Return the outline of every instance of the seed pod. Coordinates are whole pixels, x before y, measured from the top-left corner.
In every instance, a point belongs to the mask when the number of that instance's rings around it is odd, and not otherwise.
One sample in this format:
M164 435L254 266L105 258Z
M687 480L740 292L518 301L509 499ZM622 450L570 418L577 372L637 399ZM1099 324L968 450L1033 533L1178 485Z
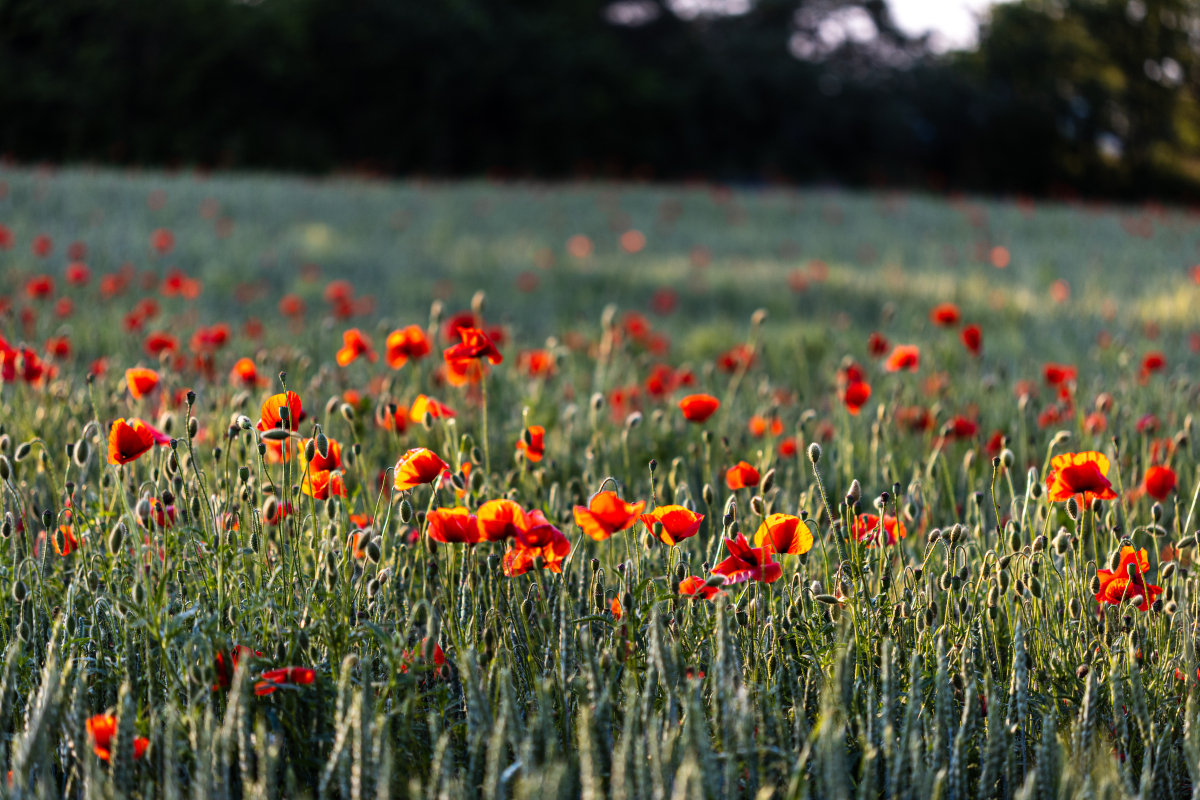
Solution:
M131 594L131 596L135 604L140 605L144 604L146 595L146 591L144 585L139 582L134 585Z
M1156 524L1162 521L1164 511L1161 503L1156 502L1151 506L1152 518Z
M1034 597L1040 599L1042 596L1042 586L1037 577L1031 577L1028 584L1030 592Z
M1101 589L1101 582L1098 575L1093 575L1089 582L1089 591L1094 595L1099 594Z
M717 588L725 585L726 580L724 576L718 574L716 575L712 575L705 581L705 585L710 588Z
M4 455L0 455L0 479L6 482L10 480L12 475L12 467L8 457Z
M1012 450L1006 448L1001 451L999 458L1001 463L1006 469L1010 469L1013 465L1015 461L1015 455Z
M823 604L828 605L835 605L839 602L836 596L829 594L817 594L814 599Z
M1035 539L1032 546L1033 552L1037 553L1045 550L1047 546L1047 537L1044 535L1038 535Z
M250 430L252 426L252 422L248 416L244 415L239 415L236 420L237 427L244 431Z
M1163 580L1171 579L1176 570L1177 562L1172 561L1163 566L1161 576Z
M77 466L81 467L86 466L90 455L90 446L85 438L81 438L76 442L72 451L72 459Z

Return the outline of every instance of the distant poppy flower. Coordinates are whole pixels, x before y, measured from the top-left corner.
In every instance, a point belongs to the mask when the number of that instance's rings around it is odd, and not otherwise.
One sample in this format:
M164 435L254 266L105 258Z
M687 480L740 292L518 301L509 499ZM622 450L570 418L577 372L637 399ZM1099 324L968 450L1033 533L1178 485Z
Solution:
M1138 420L1135 426L1137 431L1144 434L1155 434L1161 427L1161 420L1155 414L1151 413L1143 416Z
M111 715L103 714L90 717L86 722L86 728L92 742L93 752L102 760L107 762L111 759L113 742L117 731L117 718ZM150 744L147 738L136 735L133 740L133 752L135 761L141 759L144 755Z
M782 566L772 560L772 549L768 547L752 548L744 536L739 532L734 539L725 539L725 544L730 556L712 568L712 573L724 576L726 584L734 584L752 580L767 583L775 583L782 575Z
M867 542L869 547L879 546L878 540L880 517L874 514L866 513L860 515L854 520L853 533L856 540ZM903 523L894 516L885 514L883 518L883 527L888 545L894 545L898 540L906 537L907 530Z
M273 395L264 402L260 409L260 419L257 427L261 432L278 427L282 419L280 411L285 405L288 409L288 422L285 427L290 430L297 430L303 413L301 399L296 393L290 391Z
M553 375L555 371L555 363L553 355L548 350L538 349L524 351L519 354L517 365L518 372L532 378L544 378Z
M780 441L777 449L778 455L782 458L792 458L796 456L798 452L798 446L795 437L786 437Z
M896 372L904 370L915 372L919 369L920 357L919 347L912 345L897 345L888 357L883 368L888 372Z
M47 275L40 275L29 279L25 285L25 290L26 294L30 299L39 300L45 299L53 295L55 288L55 282L53 278Z
M154 370L146 368L131 368L126 370L125 377L130 394L136 399L140 399L151 393L159 386L160 380L159 374Z
M525 429L528 433L528 444L523 436L516 442L516 450L524 452L526 458L532 462L537 462L541 461L544 455L544 437L545 431L543 426L535 425Z
M0 223L0 249L7 250L12 248L15 242L15 237L10 228Z
M666 544L673 546L685 539L695 536L698 532L704 516L680 505L665 505L657 507L653 512L641 514L640 519L653 534L655 523L661 523L662 528L661 534L656 534Z
M1083 424L1083 429L1086 434L1091 435L1097 435L1104 432L1107 427L1107 419L1104 413L1097 411L1089 414L1085 417Z
M292 317L300 317L304 315L306 311L306 305L300 297L294 294L286 294L279 302L279 311L283 316Z
M755 363L756 357L754 349L748 344L743 343L735 346L718 357L717 362L718 368L725 372L731 373L748 369Z
M753 415L748 422L748 427L752 436L759 438L763 436L769 430L773 436L780 436L783 432L783 423L777 416L769 421L765 418L759 415Z
M713 415L720 405L720 401L716 398L706 394L695 394L684 397L680 402L679 406L685 418L690 422L703 423Z
M1100 569L1096 571L1100 582L1100 590L1094 597L1101 603L1116 605L1130 601L1137 597L1144 598L1137 606L1141 611L1148 611L1163 589L1159 586L1147 584L1143 577L1149 570L1149 560L1145 549L1135 551L1130 545L1122 548L1120 561L1117 570ZM1134 574L1130 577L1130 566Z
M856 380L847 384L841 393L843 402L851 416L857 416L871 396L871 387L866 381Z
M178 351L179 347L179 342L176 337L163 331L154 331L149 333L144 341L143 346L144 351L149 355L157 357L165 351L171 353Z
M175 243L175 239L174 235L169 229L163 228L158 228L152 232L150 239L150 244L155 253L159 255L165 255L173 250Z
M1050 502L1064 502L1077 495L1083 494L1086 503L1090 503L1092 499L1111 500L1117 496L1106 476L1110 467L1110 462L1103 454L1093 451L1062 454L1051 459L1051 468L1046 478L1046 485Z
M323 293L323 297L327 303L334 304L348 302L354 299L354 289L352 285L349 281L342 279L337 279L328 283Z
M814 537L806 522L795 516L776 512L766 517L757 530L754 541L757 547L768 547L781 555L800 555L809 551L814 546Z
M890 345L889 341L881 333L874 332L869 335L868 340L867 347L869 355L876 359L881 358L889 351Z
M1174 470L1167 466L1155 465L1148 468L1143 479L1143 487L1147 494L1159 501L1164 501L1177 486L1177 476Z
M154 430L139 419L116 419L111 426L108 439L108 463L116 465L129 463L147 452L154 446L156 439Z
M263 654L244 645L239 645L234 647L228 656L222 652L218 652L213 660L218 683L212 686L212 690L227 689L231 687L235 671L243 659L249 659L255 657L261 658Z
M43 234L38 234L31 240L31 251L35 257L46 258L53 252L53 242L50 236Z
M425 649L428 645L428 637L421 640L421 646L418 650L406 651L402 660L399 666L401 674L407 674L409 664L417 660L424 660L424 655ZM445 664L446 660L444 652L438 643L434 641L432 656L432 662L435 667L440 667Z
M84 286L91 280L91 269L84 263L76 261L68 265L65 272L65 277L68 284L75 286Z
M966 439L973 437L978 433L979 427L975 421L959 415L951 419L943 428L943 433L947 438Z
M178 269L169 270L160 287L161 294L165 297L180 297L190 300L197 298L201 293L202 285L199 281L188 277L185 273ZM149 273L152 277L154 273Z
M960 339L964 346L972 355L977 357L981 354L982 348L982 328L977 324L969 324L962 329L960 333Z
M1143 377L1147 377L1152 374L1164 370L1167 364L1166 359L1163 353L1159 351L1152 351L1145 354L1141 364L1141 373Z
M645 500L630 504L624 501L613 491L601 491L591 498L587 507L576 505L573 510L574 520L587 536L596 541L606 540L616 533L626 530L635 525L645 506Z
M223 322L209 327L201 326L195 332L190 342L190 347L194 353L210 353L222 348L227 344L230 334L229 326Z
M930 319L933 324L942 327L951 327L957 325L961 319L961 312L957 305L950 303L943 303L934 307L930 313Z
M690 576L679 582L679 595L684 596L708 600L720 592L720 588L708 586L706 581L696 576Z
M361 356L366 356L369 362L374 363L377 359L377 354L373 348L371 340L357 328L350 328L343 333L343 347L335 354L338 365L345 367Z
M725 478L727 486L734 491L749 487L757 487L760 480L759 472L751 464L742 461L727 470Z
M385 358L389 366L393 369L401 369L410 359L419 360L430 354L431 346L423 329L416 325L410 325L402 329L398 329L389 334L385 343Z
M55 315L61 318L66 318L72 315L74 310L74 301L68 297L60 297L55 301L54 310Z
M544 568L556 573L561 573L563 561L570 552L570 542L555 526L548 524L535 525L517 534L516 546L505 554L502 564L504 574L511 577L523 574L536 567L538 558L542 559Z
M65 336L56 336L48 338L45 344L45 351L49 357L59 360L64 360L69 359L72 353L72 348L69 338Z
M483 331L476 328L459 328L458 332L462 340L459 344L454 345L444 351L444 357L447 362L460 361L470 359L485 359L494 366L503 362L503 357L487 334Z
M421 394L414 400L410 410L409 419L415 423L422 423L426 412L434 419L455 417L457 413L448 407L431 397Z
M448 469L448 465L429 449L425 448L412 448L400 457L395 467L395 478L394 489L400 491L407 491L419 485L431 483L439 477L442 471Z
M256 363L251 359L247 357L243 357L236 362L230 373L230 381L235 384L250 387L261 385L265 383L265 379L261 379L258 373Z
M315 671L310 668L296 667L288 667L266 671L255 685L255 694L259 696L269 695L286 685L297 686L311 685L315 680Z
M444 543L470 544L480 542L485 540L481 533L477 518L466 507L457 507L452 509L444 508L432 510L426 516L427 526L426 533L433 540Z
M59 526L58 530L52 537L52 541L53 547L56 553L61 556L68 556L73 552L79 548L79 543L73 532L72 526L63 524Z
M333 496L347 496L341 472L337 471L314 471L310 470L301 482L301 489L304 494L318 500L326 500Z
M1043 368L1043 375L1044 379L1047 384L1056 386L1076 380L1077 376L1077 369L1073 366L1054 363L1046 363Z

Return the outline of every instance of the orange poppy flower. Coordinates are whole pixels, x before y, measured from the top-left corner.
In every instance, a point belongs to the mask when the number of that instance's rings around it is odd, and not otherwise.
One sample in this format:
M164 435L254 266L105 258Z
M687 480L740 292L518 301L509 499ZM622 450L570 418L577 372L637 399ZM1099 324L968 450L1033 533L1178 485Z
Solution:
M230 381L235 384L240 384L248 387L257 386L265 383L265 379L260 379L255 362L251 359L247 357L243 357L236 362L230 373Z
M339 471L310 471L309 471L302 483L302 492L306 495L310 496L317 500L326 500L333 496L347 496L342 475Z
M257 427L261 432L277 427L281 420L280 409L286 405L289 410L289 420L288 429L296 431L303 412L300 398L296 393L288 391L286 394L282 393L271 396L262 404L260 411L260 420Z
M725 539L725 545L731 556L712 568L712 573L724 576L726 584L733 584L752 580L768 583L776 582L782 575L782 566L773 561L771 547L752 548L742 533L738 533L735 539Z
M943 303L934 307L930 313L930 319L933 324L942 327L951 327L957 325L961 319L961 313L957 305L950 303Z
M1177 475L1169 466L1155 465L1148 468L1143 480L1143 488L1147 494L1159 501L1165 500L1176 487L1177 483Z
M1052 458L1051 469L1046 478L1046 484L1051 502L1062 502L1082 493L1086 503L1090 503L1092 499L1111 500L1117 496L1106 476L1111 464L1103 454L1093 451L1063 454Z
M410 420L415 423L421 423L427 411L433 419L455 417L456 413L450 408L431 397L421 394L414 400L409 413Z
M339 366L347 366L361 356L366 356L369 362L374 363L377 359L377 355L374 349L370 338L356 328L350 328L343 333L343 347L336 353L336 359Z
M497 541L516 537L522 532L548 523L541 511L533 510L527 512L518 504L508 499L497 499L486 502L478 508L478 525L482 540Z
M869 547L874 547L879 545L878 539L880 519L876 514L865 513L854 519L853 532L856 541L867 542ZM907 530L903 523L894 516L885 514L883 518L883 527L887 540L886 544L893 545L899 540L906 537Z
M1097 574L1100 581L1100 591L1094 596L1098 602L1116 605L1140 597L1144 600L1136 605L1141 611L1148 611L1151 605L1163 591L1161 587L1145 583L1143 576L1149 569L1149 562L1146 550L1142 549L1135 552L1132 547L1126 546L1121 549L1121 560L1116 570L1098 569ZM1130 566L1134 567L1134 577L1130 579L1129 570Z
M92 742L94 752L102 761L110 761L113 741L117 730L117 721L114 716L105 714L91 716L86 722L86 728ZM142 759L149 745L149 741L146 737L135 736L133 741L134 759Z
M474 359L462 359L451 361L447 361L435 371L435 382L439 376L452 386L461 387L470 384L478 384L486 373L481 361Z
M314 447L314 456L308 466L311 471L324 471L340 469L343 465L341 457L341 445L336 439L328 438L327 456L322 456ZM304 453L311 439L303 439L299 450Z
M516 449L524 452L529 461L533 462L537 462L541 461L544 455L544 437L545 431L543 426L537 425L528 427L530 443L526 444L524 438L519 439L516 445Z
M266 696L287 685L297 686L310 685L315 682L315 671L309 668L297 667L287 667L266 671L255 685L255 693L259 696Z
M919 347L912 345L897 345L885 361L884 368L887 372L896 372L904 370L915 372L919 369L920 355Z
M399 491L407 491L419 485L431 483L437 479L443 470L448 469L448 465L428 448L412 448L400 457L395 467L395 479L394 488Z
M156 442L155 430L141 420L134 418L127 421L122 418L114 421L109 431L108 444L108 464L125 464L135 460L152 448Z
M680 402L679 406L685 418L690 422L703 423L712 416L720 406L720 401L716 398L706 394L695 394L684 397Z
M655 523L662 523L662 532L659 538L665 543L672 546L676 545L681 541L696 535L705 516L698 514L681 505L664 505L657 507L654 511L640 515L640 520L653 532Z
M158 387L160 380L159 374L155 370L144 368L131 368L126 370L125 377L131 395L136 399L140 399L152 392Z
M430 354L431 346L423 329L416 325L410 325L405 328L393 331L387 338L385 344L385 358L389 366L393 369L399 369L405 365L409 359L419 360Z
M518 358L518 371L532 378L542 378L552 376L555 371L555 362L551 353L543 349L522 351Z
M476 328L468 328L464 327L456 329L462 341L444 351L444 358L446 362L451 362L469 359L486 359L490 364L497 365L503 361L503 357L496 347L491 338L483 331Z
M519 532L516 539L516 546L506 553L502 565L504 574L510 577L520 575L536 567L536 558L541 557L544 562L544 567L556 573L561 573L563 561L570 551L570 543L562 533L552 525L546 523L533 525L528 529ZM541 512L531 512L539 516Z
M458 507L451 509L444 508L431 511L426 516L428 525L426 531L427 535L433 540L444 543L457 543L470 544L484 541L477 518L466 507Z
M960 339L966 349L970 352L972 356L978 357L981 353L982 349L982 328L977 324L971 324L964 327L960 333Z
M743 461L728 469L725 477L727 486L734 491L749 487L757 487L761 477L758 471L751 465Z
M708 586L705 580L695 576L689 576L680 582L679 587L679 595L709 600L721 591L717 588Z
M841 393L843 402L851 415L857 416L871 396L871 386L863 380L856 380L847 384Z
M782 555L799 555L807 552L813 547L814 539L812 532L804 521L793 515L778 513L767 516L760 525L755 535L755 545L759 547L768 547Z
M587 507L575 506L573 511L576 524L591 538L596 541L602 541L621 531L627 530L635 524L645 507L645 500L634 503L626 503L613 491L601 491L591 498Z

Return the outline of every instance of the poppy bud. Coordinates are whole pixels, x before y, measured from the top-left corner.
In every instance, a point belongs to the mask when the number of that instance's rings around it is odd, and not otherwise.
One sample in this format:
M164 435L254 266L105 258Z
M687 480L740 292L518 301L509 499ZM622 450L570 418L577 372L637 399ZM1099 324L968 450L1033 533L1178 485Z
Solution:
M14 460L19 463L25 459L30 453L32 448L32 444L28 442L24 442L16 448L14 455Z
M533 443L533 437L530 429L527 427L522 429L521 438L522 443L527 447L531 447Z
M1051 442L1051 447L1056 447L1067 442L1071 439L1071 433L1065 430L1061 430L1056 433Z
M356 414L353 407L348 403L342 403L339 409L341 416L348 422L354 423Z
M381 551L379 545L375 540L372 540L367 543L365 550L367 558L373 563L379 563L381 559Z
M593 412L597 413L602 410L605 404L605 399L602 393L597 392L592 395L590 402L590 406Z
M815 441L809 445L807 452L810 462L815 465L819 462L822 452L820 446Z
M197 437L199 427L198 418L189 416L187 424L187 430L189 439Z
M281 442L290 438L290 434L285 428L272 428L260 434L262 439L273 442Z
M639 426L643 420L643 415L639 412L636 411L631 413L626 417L625 426L627 430L632 430Z
M367 590L368 598L374 599L378 593L381 587L381 584L379 580L374 578L367 584Z
M649 470L652 474L657 468L658 464L657 460L652 458L649 462L648 466Z
M471 301L471 308L476 317L482 317L485 305L486 297L484 290L477 290L474 294Z
M6 455L0 455L0 479L6 482L10 480L12 473L12 466Z
M14 527L13 517L11 512L6 512L3 522L0 525L0 537L7 539L12 535Z
M1176 571L1177 563L1173 561L1167 563L1163 568L1161 575L1162 580L1170 579Z
M757 495L751 498L751 503L750 503L752 512L760 517L765 515L765 505L762 497Z
M28 595L27 587L23 580L18 580L13 584L12 591L12 597L18 604L24 601Z
M861 497L861 486L858 480L854 479L850 485L847 495L847 499L852 503L858 503Z
M1156 502L1151 506L1152 517L1155 523L1161 522L1164 513L1162 503Z
M1093 575L1089 582L1089 591L1094 595L1099 593L1101 589L1101 582L1098 575Z
M769 494L774 487L776 471L773 467L764 475L760 484L760 494L765 495Z
M1078 521L1080 516L1080 511L1076 498L1072 497L1067 500L1066 509L1069 517L1074 521Z
M705 581L705 585L710 588L715 588L723 586L725 583L725 578L721 575L712 575Z
M413 507L407 498L401 501L399 508L399 515L402 523L407 524L411 522L413 515Z
M261 512L264 520L273 520L276 516L279 510L279 500L273 495L269 495L264 502Z
M711 507L715 501L715 493L712 485L706 483L702 488L702 498L707 506Z
M1006 592L1010 584L1011 580L1010 573L1006 570L1001 570L998 574L998 584L1001 592Z
M828 605L834 605L838 603L838 600L836 596L829 594L817 594L814 599L823 604Z
M251 420L245 415L239 415L236 421L237 427L244 431L250 430L252 426Z
M11 437L6 433L0 435L0 452L7 453L11 446Z
M310 462L315 458L316 452L315 440L310 439L305 446L304 456L306 461Z
M1046 535L1040 535L1034 539L1032 547L1034 552L1040 552L1046 549L1048 541Z
M315 446L318 453L319 453L323 459L328 457L328 440L323 431L319 431L315 439Z
M1163 610L1169 615L1174 615L1178 610L1178 604L1173 600L1166 603ZM1156 601L1157 603L1162 601Z
M120 551L125 533L127 532L124 523L118 522L113 527L109 535L107 543L109 552L115 555Z
M1029 588L1033 597L1040 599L1042 596L1042 586L1038 578L1034 577L1029 580Z

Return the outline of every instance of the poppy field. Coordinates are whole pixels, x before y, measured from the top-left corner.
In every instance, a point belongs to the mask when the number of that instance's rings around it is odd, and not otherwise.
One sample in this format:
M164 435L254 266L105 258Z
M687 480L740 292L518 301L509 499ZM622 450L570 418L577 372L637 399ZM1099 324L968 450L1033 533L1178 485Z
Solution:
M1193 415L1200 399L1200 216L1187 209L760 187L402 182L8 167L0 169L0 649L0 796L88 798L721 798L1187 798L1200 783L1200 586L1194 570L1200 491Z

